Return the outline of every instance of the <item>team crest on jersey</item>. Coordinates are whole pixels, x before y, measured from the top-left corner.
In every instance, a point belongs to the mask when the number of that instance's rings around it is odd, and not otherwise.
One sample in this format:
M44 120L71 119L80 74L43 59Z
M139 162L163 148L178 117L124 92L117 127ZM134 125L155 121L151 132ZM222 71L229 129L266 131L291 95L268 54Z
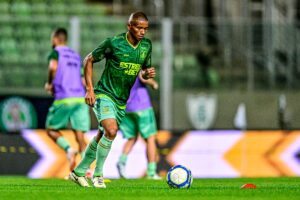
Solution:
M208 129L212 127L215 121L217 108L217 96L215 95L211 95L202 94L198 95L188 95L186 101L189 119L194 128L202 130L204 129Z
M102 109L102 113L105 114L111 113L110 112L110 107L108 106L104 106Z
M143 61L146 57L147 55L147 52L146 51L142 51L140 55L140 57Z
M0 128L5 131L13 132L28 128L36 128L37 124L37 119L36 112L34 108L30 102L20 97L10 97L10 98L3 100L0 105L0 118L1 116L0 124Z

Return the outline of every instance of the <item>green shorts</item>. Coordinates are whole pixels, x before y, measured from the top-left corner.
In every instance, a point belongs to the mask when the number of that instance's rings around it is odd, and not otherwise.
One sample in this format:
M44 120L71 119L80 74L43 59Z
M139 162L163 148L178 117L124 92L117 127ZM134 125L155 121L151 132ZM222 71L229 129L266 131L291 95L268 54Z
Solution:
M102 120L107 119L113 118L116 119L118 125L120 125L122 121L125 116L125 112L126 106L118 106L112 99L105 95L101 94L99 95L97 95L96 101L94 106L93 109L99 124L98 128L101 130L103 130L101 123Z
M146 139L153 135L157 133L157 129L155 117L154 112L152 107L148 109L137 112L130 112L126 113L126 115L123 121L120 126L120 130L122 131L124 137L128 139L132 138L137 137L138 133L145 139Z
M59 130L67 128L69 122L70 122L72 129L75 130L86 132L91 129L90 128L91 121L90 119L89 108L84 102L84 98L66 98L68 99L56 100L54 101L48 112L46 122L46 128L48 129Z

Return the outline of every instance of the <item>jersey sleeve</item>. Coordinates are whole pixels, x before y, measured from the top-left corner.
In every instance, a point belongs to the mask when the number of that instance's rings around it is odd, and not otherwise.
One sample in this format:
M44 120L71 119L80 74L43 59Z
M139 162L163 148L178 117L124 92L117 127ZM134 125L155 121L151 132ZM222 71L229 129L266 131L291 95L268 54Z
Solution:
M58 52L54 49L49 53L48 58L48 62L50 62L50 60L58 60Z
M107 39L100 43L100 44L97 48L92 51L92 53L91 53L95 64L96 61L97 62L102 61L100 60L104 59L111 50L110 46L111 46L110 38L107 38Z
M152 44L150 40L149 42L150 46L149 44L149 50L146 58L142 68L144 69L152 67L151 66L151 62L152 48Z

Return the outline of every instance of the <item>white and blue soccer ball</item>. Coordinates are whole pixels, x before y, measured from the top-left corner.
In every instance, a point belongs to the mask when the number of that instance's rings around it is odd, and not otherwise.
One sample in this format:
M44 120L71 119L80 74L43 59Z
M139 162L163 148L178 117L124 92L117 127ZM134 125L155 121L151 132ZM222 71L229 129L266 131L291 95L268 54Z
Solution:
M177 165L173 167L168 171L166 179L167 179L167 183L170 187L171 188L190 188L191 185L193 180L191 172L187 167L181 165Z

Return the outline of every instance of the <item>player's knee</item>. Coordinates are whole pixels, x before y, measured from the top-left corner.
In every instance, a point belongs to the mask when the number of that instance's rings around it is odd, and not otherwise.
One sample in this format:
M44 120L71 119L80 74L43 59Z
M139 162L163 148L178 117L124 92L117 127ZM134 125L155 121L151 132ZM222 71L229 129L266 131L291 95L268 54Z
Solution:
M148 142L155 142L155 135L152 135L145 140Z
M47 131L47 135L54 140L58 139L61 135L59 132L54 130L48 129Z
M137 141L137 137L132 138L129 140L133 140L131 141L135 143Z
M117 127L111 127L105 130L105 135L107 138L112 140L116 137L118 129Z
M52 138L52 132L49 130L47 130L47 135Z

